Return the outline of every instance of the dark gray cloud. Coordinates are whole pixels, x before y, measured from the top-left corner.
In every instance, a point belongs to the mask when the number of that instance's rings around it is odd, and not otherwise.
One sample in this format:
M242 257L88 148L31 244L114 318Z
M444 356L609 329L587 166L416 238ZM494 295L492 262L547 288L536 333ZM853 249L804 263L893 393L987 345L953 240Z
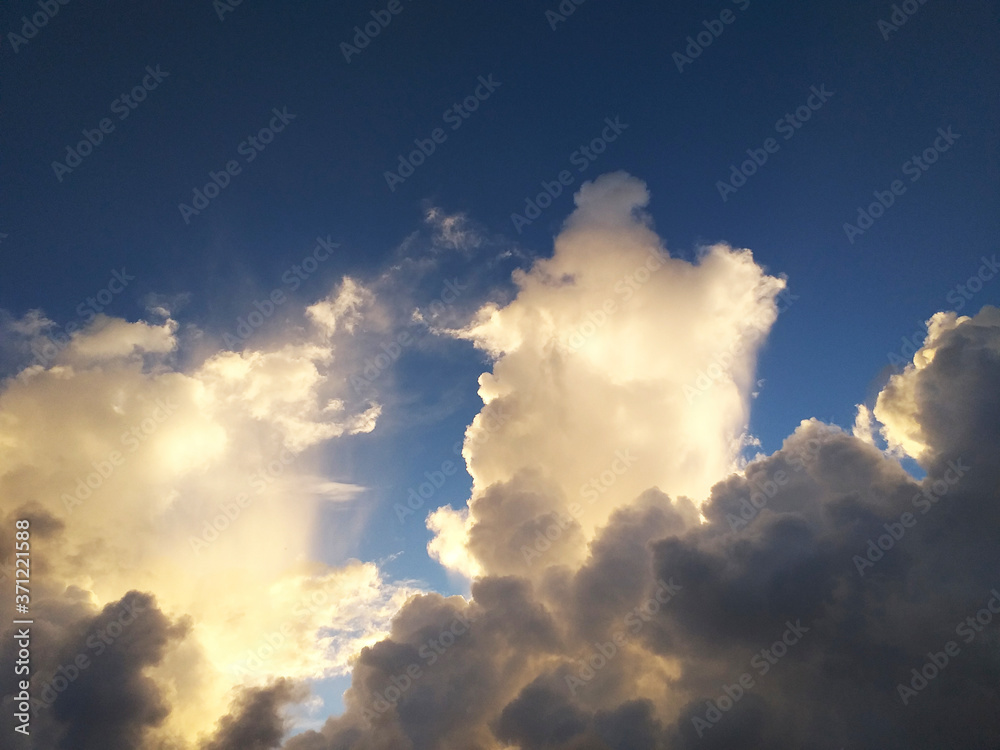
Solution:
M183 622L173 623L157 608L153 595L132 591L93 614L83 591L68 590L63 597L51 598L33 609L35 624L31 627L32 687L33 705L30 740L20 747L59 750L133 750L144 747L145 730L160 725L171 709L156 683L144 671L160 663L170 642L184 638L189 624ZM4 663L11 654L12 633L8 632L4 640ZM2 682L5 695L14 689L5 671ZM5 737L15 736L10 726L3 727Z
M803 424L775 454L717 485L700 524L692 505L651 490L612 516L579 570L553 564L541 575L482 578L475 584L473 605L431 596L413 598L398 616L392 636L361 654L344 716L286 743L287 750L402 748L641 749L733 748L942 748L996 750L1000 745L1000 616L987 609L1000 607L1000 550L996 542L1000 508L1000 313L990 308L944 335L932 364L907 376L914 380L913 417L924 429L926 478L917 482L877 448L815 420ZM474 546L486 549L486 531L496 528L497 549L480 557L500 569L516 569L515 549L539 512L558 505L540 477L522 477L489 490L497 495ZM420 659L420 647L462 613L472 620L468 631L432 665ZM361 715L413 661L422 665L420 677L369 725ZM677 588L665 603L649 606L665 584Z
M269 686L244 690L233 703L230 713L222 718L213 738L203 746L203 750L272 750L280 746L287 728L286 721L281 714L281 709L289 703L306 698L306 691L287 680L280 680Z
M493 574L530 576L543 570L555 559L564 559L566 549L576 550L584 544L579 522L570 509L570 504L558 487L537 470L520 471L510 482L500 482L487 489L477 506L483 510L470 531L469 548Z

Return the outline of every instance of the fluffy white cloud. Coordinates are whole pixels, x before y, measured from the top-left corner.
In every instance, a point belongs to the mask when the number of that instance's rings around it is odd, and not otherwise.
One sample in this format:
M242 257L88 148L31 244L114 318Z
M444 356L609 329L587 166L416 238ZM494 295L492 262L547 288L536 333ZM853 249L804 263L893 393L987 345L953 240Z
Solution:
M952 312L938 312L927 321L927 334L923 346L914 353L912 362L905 367L903 372L892 376L889 382L880 394L873 410L874 417L882 424L881 433L887 442L890 450L919 459L923 457L928 448L927 437L920 422L918 386L921 382L920 374L930 366L942 345L950 339L949 335L960 325L971 319Z
M437 536L429 549L438 559L470 576L481 569L456 550L470 544L475 558L474 527L492 513L486 490L527 470L538 472L562 493L530 506L530 516L505 517L510 524L533 524L544 514L566 513L570 503L582 506L575 517L588 540L616 508L650 487L704 502L713 483L736 468L747 424L757 349L777 315L777 296L785 287L784 280L767 275L754 261L751 252L720 244L702 249L696 264L668 255L643 210L650 198L643 182L619 172L583 185L575 199L577 207L556 239L554 255L515 275L517 295L509 304L482 307L471 324L451 334L470 340L494 358L493 369L479 378L484 420L500 409L508 416L484 442L480 421L471 426L464 455L475 484L467 513L441 508L430 519Z
M98 314L86 330L75 333L65 358L71 362L120 358L139 353L167 353L176 348L177 343L174 336L177 326L175 321L168 319L163 325L157 326L141 321L130 323L121 319L111 318L103 314Z

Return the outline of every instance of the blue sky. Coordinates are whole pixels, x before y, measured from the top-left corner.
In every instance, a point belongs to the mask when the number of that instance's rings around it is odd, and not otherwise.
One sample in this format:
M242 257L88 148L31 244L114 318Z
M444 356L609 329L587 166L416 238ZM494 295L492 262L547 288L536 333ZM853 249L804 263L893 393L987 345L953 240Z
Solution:
M180 325L217 341L271 291L281 288L298 308L323 298L347 275L425 312L454 279L465 287L448 313L467 320L482 303L513 297L512 271L548 257L582 183L620 169L644 181L652 198L647 210L670 255L693 262L700 247L721 242L748 249L767 274L787 278L788 300L760 351L749 429L769 454L807 417L851 427L857 403L871 405L890 374L890 356L938 310L953 309L965 283L996 257L1000 198L1000 72L996 4L977 0L957 7L929 0L891 29L892 3L706 2L658 5L587 0L563 18L557 2L470 2L445 9L421 2L365 3L226 4L208 1L94 6L70 0L27 41L12 37L41 6L19 0L3 9L3 188L0 206L0 307L15 320L38 308L60 326L81 318L76 308L124 268L133 278L105 311L128 321L147 320L151 300L165 300ZM314 452L329 478L364 487L364 511L338 504L322 514L315 544L349 526L352 535L328 546L324 562L379 561L386 576L444 593L468 593L469 582L428 557L425 514L443 504L464 508L472 483L453 447L482 406L476 382L492 361L469 343L417 328L418 346L406 347L376 384L384 408L374 431L339 438ZM459 467L417 514L399 522L392 507L448 460ZM427 215L458 216L478 244L474 252L445 247ZM319 237L339 246L293 289L282 274L314 252ZM233 161L222 188L196 216L180 208ZM511 219L564 173L559 192L529 225ZM1000 300L1000 280L965 295L968 315ZM100 142L69 171L54 166L89 133ZM845 231L880 195L891 204L860 234ZM402 180L386 179L421 142L431 153ZM380 32L347 60L343 50L373 18ZM4 376L25 367L24 354L4 345ZM322 689L332 708L350 679L344 676ZM183 365L206 355L195 342L177 355ZM248 141L263 128L275 128L257 148ZM142 101L121 100L138 85Z
M225 331L243 300L280 282L280 274L325 235L342 244L342 252L303 285L316 296L342 273L375 273L419 223L424 201L464 214L530 257L551 254L551 239L571 207L571 189L604 172L624 169L646 181L654 198L650 211L671 253L690 258L696 245L723 240L749 249L773 273L786 274L795 302L770 335L758 373L766 383L754 408L752 430L771 451L803 417L816 416L848 425L893 351L997 248L997 100L968 93L997 86L996 45L990 43L991 8L976 2L959 14L930 3L885 40L877 24L892 12L873 3L837 7L739 2L667 8L588 2L551 28L547 2L515 8L481 2L444 13L406 2L401 13L348 64L340 49L377 7L307 3L277 8L247 2L220 17L209 2L153 7L141 14L121 3L96 11L70 3L15 54L8 40L6 167L9 178L3 212L5 270L0 295L14 315L39 306L57 321L71 320L78 302L106 283L110 269L124 265L137 279L112 310L135 320L147 293L192 295L188 315ZM240 144L271 121L274 106L296 117L189 225L176 207L238 154ZM106 116L116 128L74 172L58 182L51 164ZM414 174L390 193L383 174L438 126L448 138ZM898 178L908 190L869 231L849 242L842 227ZM722 200L716 184L769 137L781 147L737 192ZM574 182L520 234L510 219L565 169ZM961 138L915 183L901 170L949 125ZM502 83L455 131L441 113L474 91L482 74ZM726 9L737 18L681 72L673 58ZM111 105L158 65L169 75L122 121ZM422 446L449 439L479 410L470 386L448 426L430 424ZM808 101L813 85L834 93L789 139L775 124ZM579 149L601 134L608 116L629 127L581 172ZM477 356L457 345L451 353L457 374L477 367ZM987 285L974 304L997 302L1000 289ZM414 462L410 475L418 477L431 455ZM510 268L497 267L494 283L503 284ZM401 434L378 452L407 444ZM409 457L393 450L401 470Z
M194 309L211 320L247 277L265 285L321 233L343 243L345 253L313 280L316 290L344 271L374 270L418 224L422 200L465 214L536 256L551 253L551 238L571 206L569 189L519 236L508 218L569 164L571 154L602 131L604 118L617 116L630 127L574 183L621 168L646 180L654 197L653 216L673 253L688 254L697 243L721 240L749 247L770 270L788 275L798 309L775 330L762 373L784 397L757 431L774 441L804 412L842 416L880 366L882 357L995 249L996 99L968 94L997 84L990 6L975 3L958 15L929 3L886 41L876 23L891 14L878 5L746 7L704 53L679 73L671 56L727 5L721 3L655 10L589 1L551 30L541 3L515 9L475 3L445 14L407 3L386 29L347 64L338 47L369 17L369 6L302 3L290 9L243 3L220 21L210 3L198 2L138 14L123 4L92 12L70 3L15 54L7 42L6 172L14 178L5 196L3 299L12 312L38 307L67 319L77 301L105 282L110 267L125 264L139 279L117 312L133 318L142 292L191 293ZM867 234L848 243L842 225L901 174L902 164L932 143L938 128L950 126L962 137ZM404 185L389 193L382 173L442 122L441 112L476 88L478 76L491 74L502 84ZM268 123L271 107L287 107L297 118L188 226L176 207L233 157L246 137ZM770 136L782 147L740 191L723 203L714 184ZM74 172L58 183L50 164L106 116L116 128ZM147 65L160 65L169 76L122 122L110 103L142 80ZM787 142L774 123L808 99L810 87L823 85L835 93ZM809 374L795 380L825 385L800 397L781 373ZM805 335L832 318L841 321L838 334ZM34 6L10 10L9 27ZM848 361L855 376L834 364Z

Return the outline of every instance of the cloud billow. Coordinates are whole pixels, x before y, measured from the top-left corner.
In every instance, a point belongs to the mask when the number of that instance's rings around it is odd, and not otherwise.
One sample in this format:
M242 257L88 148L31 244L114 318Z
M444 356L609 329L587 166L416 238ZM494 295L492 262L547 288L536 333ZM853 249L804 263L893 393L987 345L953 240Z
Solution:
M713 488L702 498L689 499L676 488L693 486L656 430L662 413L653 405L625 409L594 371L621 387L657 372L649 336L637 357L650 359L641 370L620 350L583 352L586 364L564 362L544 342L558 337L559 309L588 278L559 265L573 231L595 265L613 262L598 253L609 237L649 238L647 224L632 211L645 202L639 182L617 175L577 197L580 215L569 220L554 255L521 278L521 294L508 307L489 310L465 333L497 358L493 371L481 379L485 415L501 399L508 431L465 451L475 482L470 507L430 547L475 571L472 602L457 607L477 614L468 634L370 727L360 717L372 704L371 686L398 674L426 631L442 628L458 612L417 596L401 610L390 639L361 654L344 715L286 742L286 750L421 748L613 749L638 748L979 748L993 750L1000 734L995 626L961 624L987 610L997 584L997 512L1000 318L994 308L931 328L923 360L890 380L875 410L889 442L919 458L928 476L917 482L892 456L870 443L815 420L805 420L777 451L731 473L718 468ZM606 502L574 517L581 477L601 466L592 456L615 454L628 428L645 465ZM540 558L525 564L518 548L563 513L571 519ZM892 545L863 576L854 560L889 528ZM676 596L643 619L641 606L668 580L680 587ZM620 431L569 418L575 408L597 422L607 412L622 414ZM921 684L929 658L939 659L949 640L960 650ZM705 394L739 407L746 395L737 372L731 394ZM728 459L725 429L709 431L718 455ZM753 496L752 523L731 523ZM948 473L949 491L932 494ZM766 306L780 284L756 301ZM969 467L956 482L955 466ZM544 460L556 450L568 458ZM657 349L669 359L669 342ZM391 652L400 658L373 660Z
M644 210L650 198L643 183L620 172L583 185L551 256L514 275L516 292L507 303L483 305L470 321L437 332L470 341L492 360L479 382L483 408L467 430L463 452L473 483L467 508L442 507L429 517L431 555L471 580L471 598L414 592L382 582L368 563L298 571L269 581L274 608L290 609L321 589L333 598L289 630L288 643L246 683L219 678L219 660L232 661L289 623L246 600L247 583L214 609L164 582L169 565L142 579L143 591L88 590L74 563L108 571L115 559L144 559L156 539L138 524L114 535L108 513L129 506L121 492L65 518L46 488L44 452L14 454L3 484L51 550L73 533L94 543L65 555L41 554L39 650L50 674L131 601L147 609L116 641L122 651L98 661L39 718L39 739L56 748L319 750L692 750L696 748L995 750L1000 737L998 644L1000 487L1000 311L989 306L970 318L939 312L912 364L888 380L870 413L885 444L806 418L773 454L741 463L761 336L775 322L785 280L768 274L747 250L714 244L691 262L669 256ZM238 478L227 440L254 447L240 429L263 421L297 450L345 432L369 428L363 416L318 407L331 363L329 344L316 340L217 355L193 372L146 371L130 358L142 346L162 355L172 345L173 329L151 334L119 322L87 346L68 347L59 369L30 370L0 393L9 414L24 415L27 401L55 391L54 380L73 378L120 406L124 424L158 397L175 397L179 410L148 438L164 449L142 475L127 462L108 482L151 491L150 518L170 507L164 476L200 476L204 463ZM318 655L353 674L342 715L289 737L288 708L306 700L301 682L316 675ZM212 571L228 570L239 535L274 525L267 501L294 495L295 487L280 482L246 519L248 528L227 530L211 548ZM358 287L346 286L308 314L334 333L379 301ZM96 420L83 404L69 399L62 414L38 412L45 423L79 431ZM223 650L223 617L254 616L253 638ZM723 350L731 354L711 389L688 401L684 391ZM324 623L366 631L331 657L319 637ZM38 439L25 418L0 423L16 447ZM186 510L212 508L216 487L194 482ZM174 432L181 424L198 427L201 450L190 450ZM927 475L918 481L900 466L899 456L915 458ZM60 481L90 462L67 454ZM300 518L276 526L289 539L301 538ZM279 399L268 383L295 382ZM129 577L111 570L108 579L121 588ZM315 479L296 462L295 476Z

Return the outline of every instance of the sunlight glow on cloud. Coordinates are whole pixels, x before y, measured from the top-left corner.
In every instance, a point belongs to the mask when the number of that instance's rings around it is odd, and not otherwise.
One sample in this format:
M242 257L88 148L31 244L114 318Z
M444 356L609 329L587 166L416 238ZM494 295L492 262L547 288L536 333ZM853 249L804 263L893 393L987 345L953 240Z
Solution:
M921 395L917 387L921 381L919 374L933 362L941 346L953 338L953 333L958 326L971 320L966 316L959 316L953 312L938 312L927 321L927 335L922 347L915 352L913 360L902 372L891 377L889 382L879 396L873 411L874 416L882 425L881 432L891 451L920 460L929 448L919 418L919 403Z
M428 515L430 557L471 580L471 598L423 591L417 581L386 581L379 564L349 558L333 566L317 558L318 549L345 543L368 519L365 488L325 470L323 448L336 438L376 430L383 406L350 390L350 374L412 319L412 297L383 298L414 265L403 259L370 284L346 278L326 297L262 332L239 351L212 350L182 369L183 331L171 317L158 325L97 316L45 365L28 365L0 387L0 486L6 518L32 518L34 650L40 708L33 729L40 747L206 750L588 749L734 747L798 748L821 736L834 747L872 744L933 750L946 738L965 747L986 747L999 730L988 638L968 640L940 678L938 699L913 711L891 686L942 646L942 629L995 593L996 504L1000 365L1000 310L987 306L971 318L938 312L914 361L885 385L871 410L860 405L853 433L805 418L776 452L743 462L757 356L786 282L762 270L748 250L712 244L692 262L669 256L643 210L650 198L642 182L618 172L583 185L551 255L516 273L510 298L483 293L434 332L486 352L492 366L478 381L483 406L467 428L462 452L473 480L467 507L442 506ZM316 709L307 682L351 674L343 713L289 737L289 705ZM38 311L0 324L23 353L52 327ZM334 504L345 514L332 539L316 540L317 519ZM94 656L70 687L55 679L80 653ZM900 466L898 455L915 457L927 476L917 481ZM13 616L9 598L0 601L0 616ZM1 537L0 556L11 553L10 538Z
M563 495L531 510L532 516L506 521L529 524L540 512L563 513L568 502L584 505L578 521L587 540L619 507L650 486L703 503L713 483L736 469L747 425L757 350L762 340L754 326L766 332L777 316L776 295L785 288L784 280L767 275L754 261L751 252L720 244L704 248L696 264L668 256L643 210L650 198L643 182L618 172L583 185L575 199L577 207L555 241L554 257L536 261L528 271L515 273L518 296L504 307L484 306L470 325L451 334L471 341L494 357L493 369L479 378L484 416L501 407L512 415L489 441L473 448L478 427L471 427L465 456L475 483L468 513L440 508L428 522L437 535L429 549L437 559L471 577L480 568L456 550L469 543L476 523L491 513L485 493L490 486L514 480L520 471L539 470ZM731 352L708 397L691 395L698 376L719 359L720 352ZM578 564L585 547L572 545L572 552Z
M219 351L188 372L177 370L170 357L178 345L175 320L156 325L101 316L77 333L48 368L33 364L5 383L0 395L0 487L9 514L52 526L52 538L35 546L37 620L53 629L69 627L135 590L155 593L155 610L182 630L163 643L160 659L146 671L174 707L156 733L161 737L193 740L227 710L230 689L239 684L263 684L275 677L307 679L346 673L353 653L383 637L391 618L414 589L385 581L374 564L354 561L337 568L314 561L310 549L317 517L324 504L356 498L361 488L323 476L314 447L339 436L373 430L381 407L372 403L356 411L338 396L343 383L329 335L338 324L349 330L361 320L365 292L347 281L329 299L308 309L317 326L296 342L268 342L263 335L240 352ZM44 608L71 590L80 601L72 614ZM9 327L14 334L31 338L45 329L28 318ZM60 664L39 669L38 690ZM51 660L59 657L58 648L48 649ZM60 697L48 711L60 710Z

